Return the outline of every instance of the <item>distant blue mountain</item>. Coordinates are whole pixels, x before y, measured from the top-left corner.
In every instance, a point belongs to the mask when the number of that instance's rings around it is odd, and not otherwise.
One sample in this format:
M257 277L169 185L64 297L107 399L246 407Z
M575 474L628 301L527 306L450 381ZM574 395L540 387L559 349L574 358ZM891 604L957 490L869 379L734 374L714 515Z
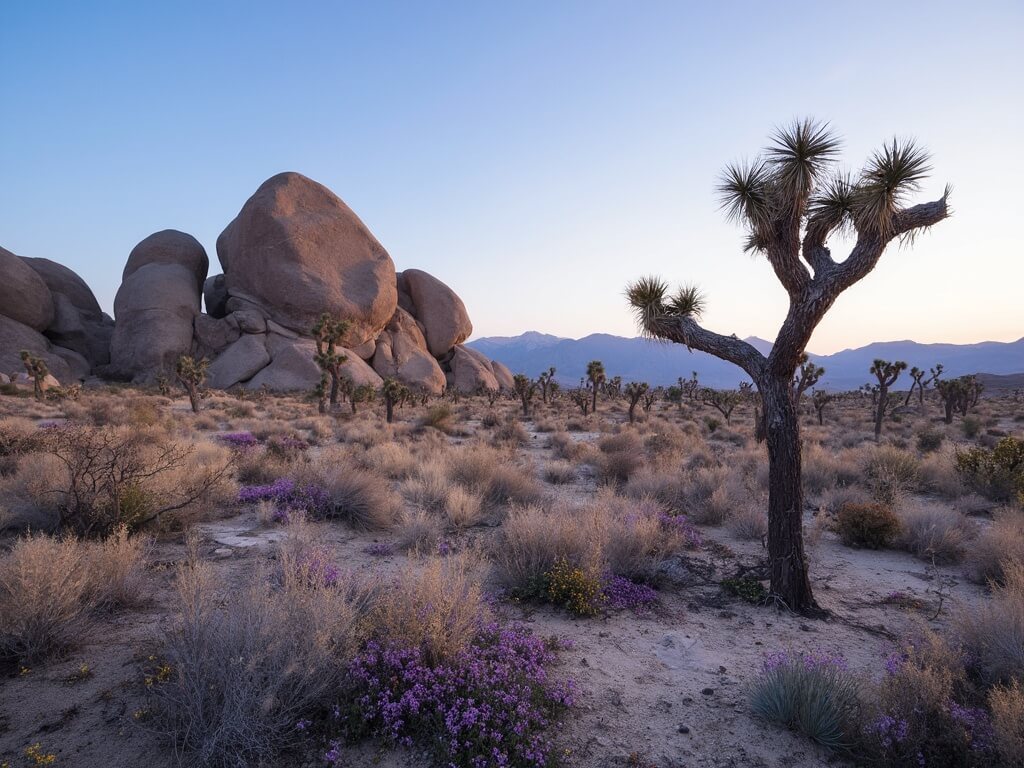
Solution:
M556 378L563 384L575 385L584 374L589 360L602 360L608 376L621 376L624 381L636 380L658 385L671 385L681 376L687 379L694 370L703 384L718 388L732 388L748 378L737 367L701 352L690 352L682 345L639 338L627 338L604 334L593 334L580 339L569 339L536 332L528 332L516 337L486 337L471 341L468 345L505 364L514 372L535 376L553 365L557 370ZM946 377L978 373L1001 375L1024 373L1024 342L1023 338L1014 342L984 342L973 344L922 344L911 341L878 342L828 355L810 355L811 359L827 369L820 386L837 390L855 389L870 379L869 369L874 359L903 360L909 365L927 369L938 363L944 364ZM772 343L752 336L746 340L763 353L770 351ZM897 383L897 388L905 387L909 381Z

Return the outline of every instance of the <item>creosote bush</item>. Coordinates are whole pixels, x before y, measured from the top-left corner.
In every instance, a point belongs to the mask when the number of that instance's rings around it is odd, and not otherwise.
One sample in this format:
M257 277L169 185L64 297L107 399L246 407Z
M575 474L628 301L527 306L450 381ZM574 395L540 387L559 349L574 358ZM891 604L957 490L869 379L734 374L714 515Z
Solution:
M879 549L887 547L900 532L901 528L899 518L890 508L876 503L865 504L845 503L839 508L834 521L835 528L844 544L856 548Z

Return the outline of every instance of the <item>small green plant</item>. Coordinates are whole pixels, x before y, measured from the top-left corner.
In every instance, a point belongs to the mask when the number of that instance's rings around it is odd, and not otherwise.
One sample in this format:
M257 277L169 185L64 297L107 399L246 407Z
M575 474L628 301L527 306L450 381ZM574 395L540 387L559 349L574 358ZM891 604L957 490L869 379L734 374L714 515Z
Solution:
M848 502L841 506L836 516L835 528L844 544L856 548L879 549L887 547L900 532L901 528L899 519L893 511L886 506L875 503L854 503Z
M552 603L563 607L573 614L579 616L592 616L599 613L603 599L602 585L597 577L587 573L584 569L571 563L566 558L562 557L557 559L552 567L544 576L544 590L546 598Z
M858 687L855 678L849 673L846 662L842 657L826 653L812 651L798 654L781 652L768 655L764 661L761 675L753 684L750 691L750 705L753 712L759 717L782 724L833 750L839 750L852 745L859 712Z
M918 450L922 453L930 453L936 451L941 445L944 439L944 434L939 430L927 428L922 430L918 433L916 442Z
M765 604L768 598L768 592L764 585L758 579L748 576L724 579L720 584L726 593L739 598L749 603L761 605Z

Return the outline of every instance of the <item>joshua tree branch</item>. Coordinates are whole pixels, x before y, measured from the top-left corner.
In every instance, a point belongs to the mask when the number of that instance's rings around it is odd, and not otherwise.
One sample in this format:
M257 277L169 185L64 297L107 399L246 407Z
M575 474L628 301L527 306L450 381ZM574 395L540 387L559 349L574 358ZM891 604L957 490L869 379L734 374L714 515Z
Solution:
M685 345L689 350L696 349L732 363L744 369L756 381L762 373L766 364L766 359L756 348L734 336L726 336L709 331L698 325L692 317L660 315L652 320L650 329L656 337Z
M894 236L901 236L916 230L929 227L941 221L949 216L949 210L947 201L948 191L937 201L919 204L897 212L893 218L893 230Z

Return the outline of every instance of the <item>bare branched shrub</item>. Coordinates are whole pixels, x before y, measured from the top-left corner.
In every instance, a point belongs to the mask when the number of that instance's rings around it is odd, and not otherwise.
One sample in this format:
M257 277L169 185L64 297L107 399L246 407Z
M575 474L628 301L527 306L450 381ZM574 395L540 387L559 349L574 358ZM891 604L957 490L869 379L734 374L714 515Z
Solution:
M768 519L765 505L752 502L739 505L730 510L726 522L728 529L739 538L749 540L761 540L768 534Z
M178 607L172 628L167 632L161 657L170 670L170 680L152 685L154 720L187 761L209 766L247 766L264 762L300 737L294 724L332 702L343 681L344 667L356 650L360 637L360 609L365 603L365 590L349 581L332 586L300 562L283 563L281 584L275 585L265 577L256 578L243 588L231 591L223 605L214 587L214 575L209 565L194 560L179 570L177 582Z
M1010 685L994 687L989 694L988 700L992 715L992 722L997 750L1007 766L1018 768L1024 765L1024 685L1015 679Z
M151 542L147 537L140 535L130 536L126 526L122 526L102 542L88 542L86 555L93 600L99 608L118 609L133 607L142 604L148 597L145 587L145 576L144 571Z

